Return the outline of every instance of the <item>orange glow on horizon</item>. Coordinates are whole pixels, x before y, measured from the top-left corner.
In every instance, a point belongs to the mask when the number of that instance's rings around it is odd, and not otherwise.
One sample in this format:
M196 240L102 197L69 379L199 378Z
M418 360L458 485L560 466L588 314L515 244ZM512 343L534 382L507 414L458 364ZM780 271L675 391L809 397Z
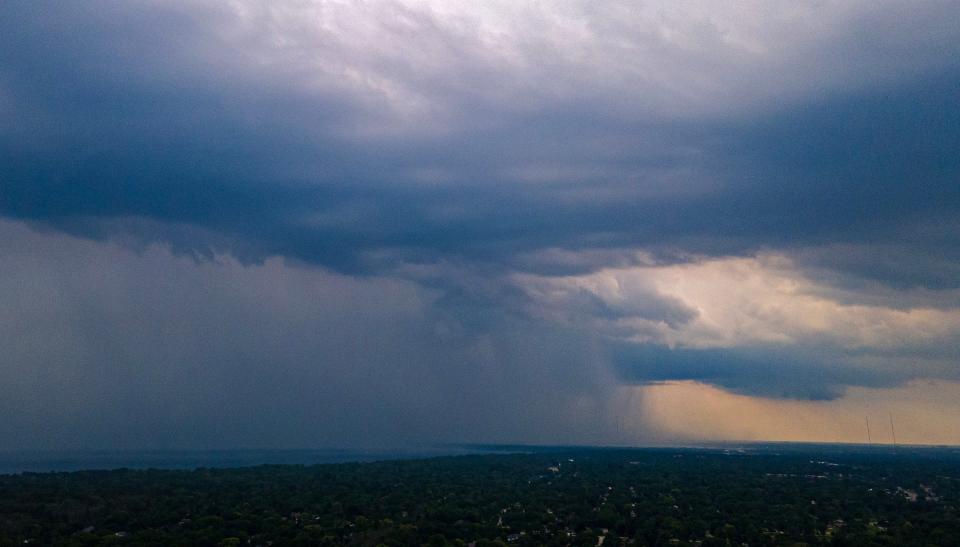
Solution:
M866 418L870 418L872 443L883 444L894 442L889 420L892 415L897 442L901 444L960 444L960 382L932 381L915 381L901 387L884 389L852 388L841 398L830 401L784 400L735 394L700 382L682 381L632 388L643 392L639 399L642 419L647 427L666 437L694 440L721 441L725 440L867 443Z

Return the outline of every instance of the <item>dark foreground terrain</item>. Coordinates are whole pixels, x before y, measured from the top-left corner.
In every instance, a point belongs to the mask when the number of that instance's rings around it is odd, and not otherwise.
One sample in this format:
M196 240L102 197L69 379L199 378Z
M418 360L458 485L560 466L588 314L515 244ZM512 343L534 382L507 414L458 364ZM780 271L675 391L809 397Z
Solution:
M850 451L766 447L744 450L647 449L643 450L559 449L517 454L448 457L420 460L304 466L263 466L234 469L93 471L0 476L0 545L46 544L69 545L467 545L742 545L960 545L960 458L951 450Z

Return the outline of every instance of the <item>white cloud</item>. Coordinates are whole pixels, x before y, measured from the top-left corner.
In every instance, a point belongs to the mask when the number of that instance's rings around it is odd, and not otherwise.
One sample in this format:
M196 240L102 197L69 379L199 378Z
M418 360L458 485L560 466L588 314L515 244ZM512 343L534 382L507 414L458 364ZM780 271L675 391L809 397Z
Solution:
M690 348L713 348L772 344L781 345L824 344L849 349L887 350L899 348L918 348L960 335L960 309L942 309L934 307L899 308L831 299L832 288L809 279L787 256L775 254L765 254L749 258L724 258L667 266L646 265L604 269L587 275L551 278L542 276L520 275L516 279L538 303L541 309L535 311L551 317L586 322L603 333L637 342L650 342ZM612 318L569 307L571 296L584 292L594 295L617 313ZM665 300L694 311L688 320L669 322L664 314L649 314L651 304Z
M711 116L748 113L841 91L906 80L954 61L940 53L960 38L960 28L950 22L954 5L935 2L909 5L871 2L641 2L454 2L435 0L393 0L374 2L236 0L228 5L205 3L209 12L219 12L218 26L207 50L216 60L249 73L270 75L306 92L347 93L362 103L369 118L351 120L358 135L369 136L469 128L506 121L515 113L584 103L617 119Z

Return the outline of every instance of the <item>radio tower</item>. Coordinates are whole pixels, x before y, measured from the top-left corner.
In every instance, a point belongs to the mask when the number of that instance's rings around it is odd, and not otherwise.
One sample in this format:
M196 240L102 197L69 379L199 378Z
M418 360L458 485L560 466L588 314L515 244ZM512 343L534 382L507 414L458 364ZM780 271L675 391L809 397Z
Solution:
M889 414L890 423L894 452L896 449L897 443L895 434L894 423L892 417L892 412L888 412Z

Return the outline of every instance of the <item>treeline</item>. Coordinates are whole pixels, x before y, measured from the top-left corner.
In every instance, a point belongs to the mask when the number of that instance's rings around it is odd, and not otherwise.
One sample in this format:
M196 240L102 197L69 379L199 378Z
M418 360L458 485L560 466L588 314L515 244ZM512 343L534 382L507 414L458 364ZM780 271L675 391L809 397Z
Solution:
M237 469L202 469L193 471L127 470L0 476L0 545L386 545L390 546L447 545L683 545L960 545L960 468L956 460L872 455L834 455L829 462L804 454L772 455L725 454L717 450L576 450L535 454L448 457L422 460L307 466L265 466Z

